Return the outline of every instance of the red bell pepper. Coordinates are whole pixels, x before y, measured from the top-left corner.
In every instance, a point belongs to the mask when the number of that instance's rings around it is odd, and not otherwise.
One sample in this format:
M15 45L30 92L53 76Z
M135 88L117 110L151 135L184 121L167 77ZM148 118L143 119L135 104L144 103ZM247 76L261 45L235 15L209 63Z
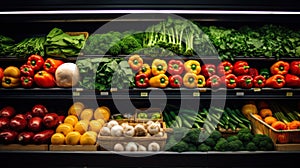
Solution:
M231 74L233 71L233 65L228 61L224 61L220 63L217 68L218 70L218 75L221 76L226 76L227 74Z
M277 74L275 75L274 75L270 77L266 80L266 85L267 87L276 88L282 88L285 84L285 77L283 75Z
M144 88L149 86L149 80L146 74L137 74L135 77L135 83L137 87L139 87Z
M238 80L236 76L233 74L229 74L223 77L225 77L225 83L227 88L231 89L236 88L237 84L237 80Z
M172 75L179 74L179 75L183 73L184 69L185 69L184 66L183 62L181 60L177 60L171 59L170 61L169 59L167 72Z
M259 73L257 69L255 68L249 68L248 75L249 75L253 78L258 75L259 75Z
M38 55L32 55L30 56L29 56L27 60L27 64L31 66L31 68L35 71L41 70L42 69L44 64L44 60L42 56Z
M204 77L209 78L211 76L216 74L216 66L213 64L204 64L201 68L201 72Z
M34 79L30 76L22 76L21 79L21 83L22 87L27 88L33 87L32 86L34 82Z
M233 70L234 74L238 76L248 74L250 66L249 67L248 62L244 61L238 61L236 62L235 62L233 66Z
M52 74L42 70L42 71L37 72L34 76L34 82L38 85L36 86L43 87L53 87L57 84L55 82L55 78Z
M284 75L288 73L290 66L288 62L280 61L278 61L274 63L270 68L270 70L271 74L275 75L277 74Z
M289 87L300 87L300 78L298 76L291 74L286 74L285 77L286 86Z
M20 68L21 76L28 76L33 77L34 75L34 71L30 65L26 64L22 65Z
M253 83L255 88L263 88L265 85L266 80L264 76L260 75L256 75L258 76L254 76L253 79Z
M300 75L300 61L296 60L298 61L292 61L290 64L290 73L294 75Z
M237 79L238 82L237 83L239 87L248 89L251 88L252 88L253 84L253 78L249 75L240 75L242 76L238 76Z
M220 77L216 75L213 75L209 77L206 82L206 86L209 87L217 87L221 86L221 81Z
M179 75L171 75L173 76L169 76L169 83L171 87L178 88L182 86L183 82L182 77Z
M0 81L2 81L2 79L4 76L4 72L3 68L0 67Z
M47 58L45 62L44 61L43 69L48 72L54 74L55 74L55 72L58 67L64 63L64 61L56 59L51 58Z

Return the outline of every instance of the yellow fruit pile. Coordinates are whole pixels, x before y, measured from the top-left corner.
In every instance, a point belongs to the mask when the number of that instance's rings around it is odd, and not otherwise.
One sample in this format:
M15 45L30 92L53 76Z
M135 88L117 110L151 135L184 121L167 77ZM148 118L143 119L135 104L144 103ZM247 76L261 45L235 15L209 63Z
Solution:
M94 145L96 142L98 133L104 124L109 120L110 116L110 109L105 106L101 106L94 110L90 108L86 108L83 103L79 102L75 102L68 110L68 116L64 120L64 122L59 125L56 129L56 133L53 134L51 138L51 143L54 145L64 145L62 144L71 145Z

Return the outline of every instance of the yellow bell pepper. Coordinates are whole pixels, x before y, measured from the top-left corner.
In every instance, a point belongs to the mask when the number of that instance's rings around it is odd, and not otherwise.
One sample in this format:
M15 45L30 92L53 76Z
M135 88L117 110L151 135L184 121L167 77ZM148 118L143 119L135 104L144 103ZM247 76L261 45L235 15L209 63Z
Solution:
M168 77L164 74L159 74L150 78L149 83L151 87L157 87L162 88L167 87L167 86L169 83Z
M12 66L8 66L3 72L2 85L3 87L8 88L16 87L20 85L21 83L20 79L21 73L18 67Z
M197 77L197 75L193 73L189 72L185 74L183 78L183 83L185 87L189 88L193 88L197 87L198 82Z
M206 81L204 76L202 75L197 75L197 86L198 88L203 87L205 86L206 82L204 81Z
M196 60L189 60L185 62L184 65L186 72L191 72L197 75L198 74L201 72L201 68L200 63Z
M167 62L165 60L159 59L154 59L152 62L151 71L152 69L152 75L156 76L157 75L161 74L165 74L167 70Z

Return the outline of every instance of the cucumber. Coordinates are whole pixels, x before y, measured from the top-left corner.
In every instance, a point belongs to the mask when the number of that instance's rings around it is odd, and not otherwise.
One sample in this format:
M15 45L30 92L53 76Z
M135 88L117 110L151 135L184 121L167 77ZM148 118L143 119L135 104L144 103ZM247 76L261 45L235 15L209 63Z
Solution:
M182 121L181 117L177 116L176 117L176 122L177 122L179 127L182 127Z
M235 110L231 110L229 114L229 116L240 123L242 123L244 122L240 120L238 116L237 117L234 111Z
M236 125L234 125L234 124L230 122L229 124L229 128L233 129L231 130L234 131L236 130Z
M184 118L182 118L182 126L184 126L188 128L192 128L192 125Z
M169 114L170 112L170 118L172 118L172 120L176 120L176 115L174 111L170 111Z
M196 122L194 124L196 128L200 129L201 128L199 124Z
M249 128L247 126L242 123L240 123L237 125L241 128Z

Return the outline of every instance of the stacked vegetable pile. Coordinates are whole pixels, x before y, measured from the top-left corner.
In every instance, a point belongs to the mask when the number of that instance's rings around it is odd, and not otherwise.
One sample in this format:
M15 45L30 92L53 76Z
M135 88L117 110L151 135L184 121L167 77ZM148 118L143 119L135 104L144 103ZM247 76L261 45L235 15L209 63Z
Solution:
M15 143L20 144L46 144L50 143L51 136L55 133L55 130L58 125L63 122L65 117L54 112L49 112L45 105L37 104L32 107L32 109L25 113L18 113L13 106L7 106L3 107L0 111L0 144L11 144Z
M13 47L13 45L15 41L11 38L6 36L0 35L0 56L9 55L12 47Z
M95 145L97 140L97 136L104 125L110 118L110 109L105 106L101 106L94 110L85 106L82 102L76 102L68 109L68 114L62 123L57 126L55 132L51 137L51 144L56 145L65 145L63 144L70 145Z
M245 128L239 131L236 135L232 135L227 137L222 137L222 134L218 131L214 131L202 142L199 141L199 137L201 130L199 129L181 130L185 128L181 128L174 131L172 135L168 136L166 147L167 151L185 152L202 151L200 152L215 151L267 151L274 150L274 145L272 141L268 136L260 134L253 134L249 129Z
M44 59L44 57L37 55L30 55L27 59L25 63L19 67L13 66L9 66L4 69L0 68L0 72L1 86L5 88L14 88L18 87L29 88L35 87L50 88L58 86L59 87L71 87L76 85L79 79L79 71L75 63L67 62L58 59L48 58Z

